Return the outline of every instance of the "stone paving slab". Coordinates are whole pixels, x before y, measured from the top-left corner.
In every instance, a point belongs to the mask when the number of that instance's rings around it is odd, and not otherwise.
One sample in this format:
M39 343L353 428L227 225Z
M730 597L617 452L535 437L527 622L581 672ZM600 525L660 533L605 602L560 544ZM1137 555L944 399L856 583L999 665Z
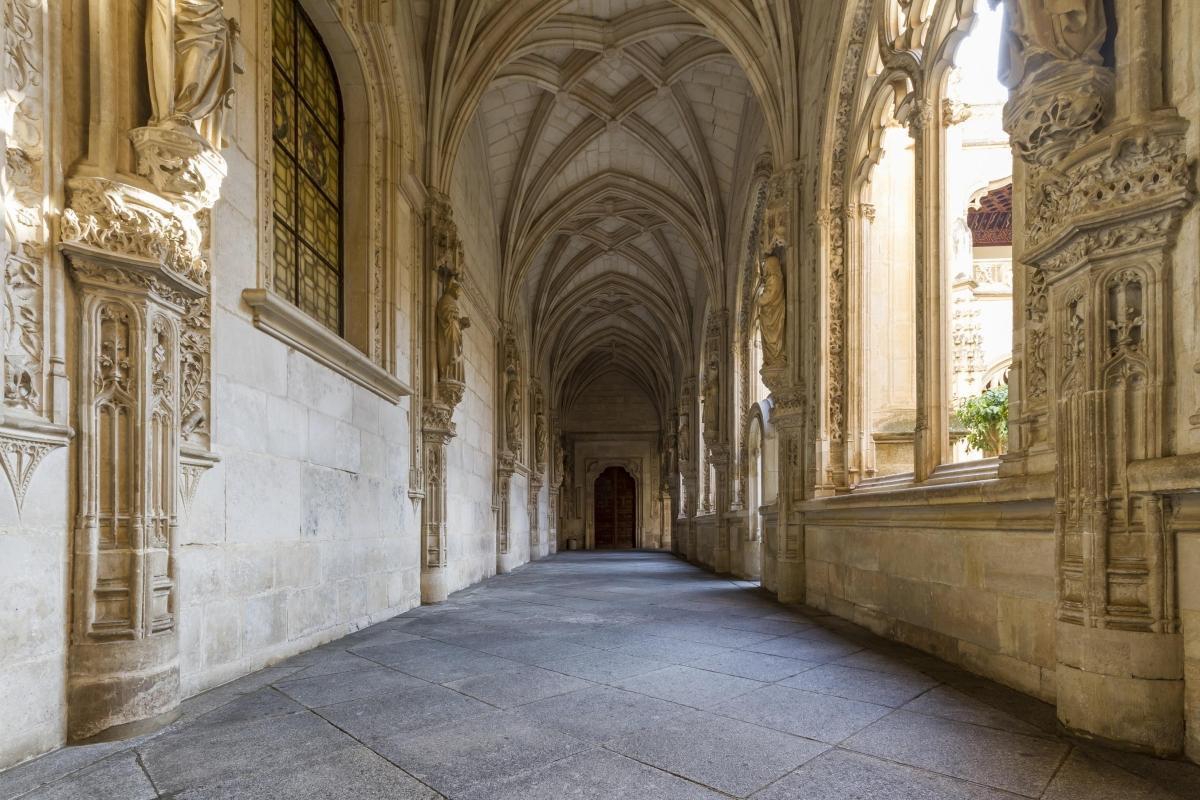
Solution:
M178 722L128 741L68 747L0 774L0 800L276 800L433 800L705 800L735 797L759 800L1164 800L1200 797L1200 768L1081 744L1056 735L1054 708L813 609L782 606L753 588L716 577L662 553L562 553L329 643L185 701Z

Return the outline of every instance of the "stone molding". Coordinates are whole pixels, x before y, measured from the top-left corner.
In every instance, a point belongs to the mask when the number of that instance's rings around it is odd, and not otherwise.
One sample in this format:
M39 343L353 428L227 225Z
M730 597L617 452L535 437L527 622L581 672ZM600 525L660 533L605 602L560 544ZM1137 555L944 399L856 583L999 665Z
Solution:
M266 289L247 289L242 292L242 297L252 310L254 326L394 405L413 392L411 387L402 379L382 368L360 350L338 335L333 333L292 304Z

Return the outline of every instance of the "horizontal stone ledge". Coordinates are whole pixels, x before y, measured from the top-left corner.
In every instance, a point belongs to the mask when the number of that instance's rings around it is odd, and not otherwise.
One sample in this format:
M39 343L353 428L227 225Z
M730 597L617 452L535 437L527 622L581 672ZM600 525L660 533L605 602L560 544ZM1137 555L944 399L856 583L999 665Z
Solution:
M253 322L256 327L393 404L397 404L401 398L413 394L409 385L371 360L367 355L341 337L329 331L295 306L265 289L245 289L241 295L253 311Z
M1200 454L1194 453L1135 461L1129 465L1127 474L1130 491L1159 494L1200 492Z
M939 482L904 485L888 489L818 498L798 504L794 509L807 515L861 509L969 505L1004 503L1051 502L1054 498L1055 477L1051 473L948 483Z

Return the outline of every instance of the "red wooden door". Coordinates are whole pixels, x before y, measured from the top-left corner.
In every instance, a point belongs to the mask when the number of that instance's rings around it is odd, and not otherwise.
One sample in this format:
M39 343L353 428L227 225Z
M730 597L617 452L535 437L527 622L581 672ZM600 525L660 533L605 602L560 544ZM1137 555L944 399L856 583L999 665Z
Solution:
M594 487L595 548L600 549L626 549L635 547L636 511L636 484L632 476L622 468L613 466L607 469L597 477Z

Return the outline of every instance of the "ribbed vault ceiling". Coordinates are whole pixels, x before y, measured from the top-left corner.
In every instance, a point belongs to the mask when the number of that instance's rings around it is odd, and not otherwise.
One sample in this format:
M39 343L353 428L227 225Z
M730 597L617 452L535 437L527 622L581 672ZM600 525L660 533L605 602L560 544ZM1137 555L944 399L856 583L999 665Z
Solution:
M735 58L694 18L672 3L652 0L573 0L525 36L488 86L477 111L486 144L501 242L505 316L529 313L536 362L552 364L551 400L564 412L595 378L615 370L642 388L666 417L673 377L687 371L680 362L692 357L696 312L709 296L720 296L725 223L742 120L755 96Z

